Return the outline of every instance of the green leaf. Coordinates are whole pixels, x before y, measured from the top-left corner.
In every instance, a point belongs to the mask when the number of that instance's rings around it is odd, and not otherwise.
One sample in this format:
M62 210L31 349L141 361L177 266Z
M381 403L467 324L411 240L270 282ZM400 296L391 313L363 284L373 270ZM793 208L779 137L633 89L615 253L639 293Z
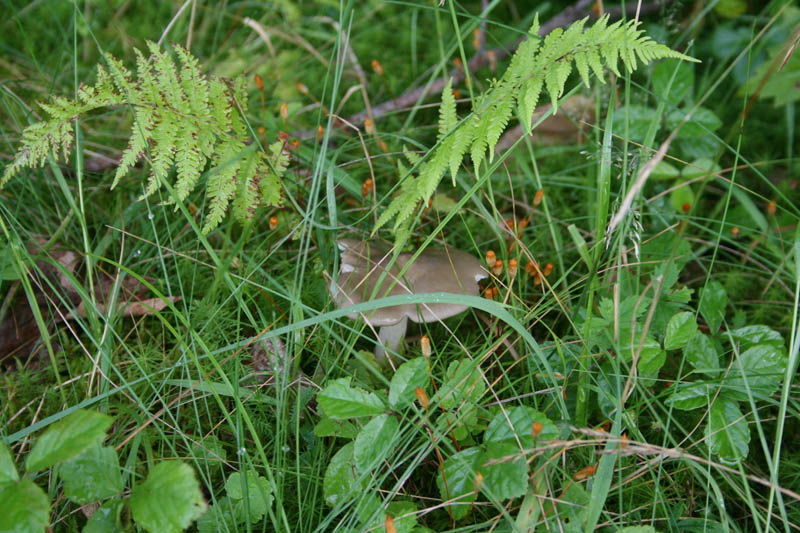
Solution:
M35 532L42 533L49 524L49 514L50 502L45 492L28 478L24 478L18 481L7 484L0 488L0 531L20 533Z
M0 489L6 483L17 481L19 478L18 473L14 464L13 458L5 444L0 440Z
M696 109L688 122L682 126L678 134L678 138L692 138L701 137L717 130L722 125L722 121L711 110L701 107ZM688 110L679 109L668 114L666 118L666 124L669 129L675 129L685 118L689 112Z
M489 497L501 501L524 495L527 489L528 469L524 455L516 444L505 442L507 443L491 443L487 445L487 449L483 454L481 463L478 468L484 478L482 490Z
M559 431L555 424L542 413L530 407L516 406L499 413L492 419L484 435L484 443L488 446L498 443L506 443L518 446L520 443L523 449L533 448L535 441L553 440L559 437ZM532 427L534 422L542 423L542 431L535 440L532 433Z
M447 380L441 387L439 391L434 397L433 402L439 401L445 409L451 409L465 402L477 403L486 391L486 385L479 364L479 360L464 359L451 362L446 371Z
M681 175L684 179L689 180L710 175L719 172L722 168L711 159L707 158L700 158L693 161L682 169Z
M89 448L80 455L64 463L59 471L64 484L64 490L66 497L78 504L86 504L91 502L108 498L122 492L124 487L118 458L116 450L111 447L103 447L99 443Z
M394 524L396 533L413 533L417 524L417 507L413 502L407 501L392 501L370 524L364 524L360 530L381 533L386 533L385 525L386 515L391 516L394 520Z
M145 482L135 487L130 498L130 507L132 515L138 526L150 532L166 533L179 532L186 528L207 510L207 506L192 467L180 461L170 460L161 462L152 468Z
M736 400L724 393L716 399L709 412L708 423L706 429L706 440L712 453L718 456L722 462L732 464L738 462L747 457L750 438L750 431L746 420L742 415Z
M652 526L629 526L619 530L619 533L657 533L656 529Z
M350 378L341 378L334 381L324 388L317 396L318 403L327 416L333 419L343 419L376 415L382 413L386 407L376 394L350 386Z
M366 483L366 478L357 476L353 455L354 449L354 443L350 442L340 449L331 460L326 470L323 480L323 494L326 502L331 506L336 506L344 503L350 499L352 495L362 490Z
M442 91L442 102L440 107L439 126L439 134L438 138L441 139L456 127L458 120L456 112L456 104L452 88L452 78L450 78Z
M362 428L354 442L354 458L356 466L359 472L366 472L374 468L377 462L389 456L399 431L399 421L393 416L384 414L374 418Z
M83 528L82 533L122 533L125 531L117 521L121 511L120 507L124 505L120 499L115 498L106 502L97 509L96 509Z
M673 59L666 59L656 64L653 71L653 90L659 102L665 100L673 107L679 105L689 95L694 83L694 69L692 65L686 62Z
M664 344L665 349L670 350L679 349L688 343L695 335L697 331L697 323L694 313L690 312L680 312L671 317L667 325Z
M687 212L694 206L695 198L692 188L688 183L681 179L674 181L672 188L674 188L670 194L670 202L674 209L679 212Z
M66 461L78 455L91 446L104 440L106 432L113 422L113 417L97 412L79 409L51 426L40 436L26 460L26 468L30 473L50 467L60 462Z
M558 500L557 507L558 525L553 529L566 532L579 532L584 530L580 526L585 522L590 501L590 495L582 485L578 483L570 483L564 493Z
M691 383L683 383L677 384L672 387L672 394L666 401L667 404L682 410L690 410L705 406L707 406L716 393L717 386L713 384L704 382L693 382Z
M429 382L430 376L427 360L423 357L419 357L403 364L398 368L391 380L389 390L389 404L396 409L405 407L413 403L416 397L415 392L417 387L424 389Z
M322 417L314 428L314 435L318 437L332 437L353 438L358 434L358 429L352 422L341 420L336 420L326 417Z
M15 258L10 243L5 246L0 246L0 281L9 281L19 279L19 273L15 263Z
M700 298L699 311L708 325L711 335L715 334L719 328L724 318L727 301L727 295L726 290L722 284L715 280L711 280L707 286L700 291Z
M738 361L734 360L730 373L724 384L726 394L741 401L749 400L748 387L751 395L762 398L767 398L778 388L784 376L787 362L785 353L782 347L766 344L754 346L741 353Z
M713 341L703 333L698 331L691 342L687 343L684 348L684 354L688 363L698 371L711 377L719 376L720 370L719 356Z
M263 518L272 502L272 490L267 479L248 469L245 475L247 490L246 495L243 489L243 481L241 472L232 473L228 478L225 485L227 494L233 504L233 511L236 521L254 523ZM245 496L247 500L247 509L250 514L245 514Z
M662 160L655 166L650 175L651 179L658 180L665 180L674 179L678 177L680 173L676 167L671 164L667 162Z
M640 142L644 140L652 122L660 119L655 109L636 104L622 107L615 112L613 122L613 127L614 131L623 134L627 133L628 139Z
M769 345L778 348L782 348L785 346L783 338L780 333L764 325L751 325L729 331L729 334L734 344L738 346L740 350L746 350L754 346L761 345Z
M444 477L440 469L437 474L436 481L442 500L450 502L450 510L454 519L458 520L465 517L477 496L475 489L475 478L482 456L481 450L475 446L463 450L449 457L444 463Z

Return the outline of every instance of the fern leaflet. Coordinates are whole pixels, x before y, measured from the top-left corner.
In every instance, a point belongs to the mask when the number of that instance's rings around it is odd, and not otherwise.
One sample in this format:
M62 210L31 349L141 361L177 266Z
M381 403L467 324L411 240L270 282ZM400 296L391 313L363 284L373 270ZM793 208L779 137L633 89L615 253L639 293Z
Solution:
M183 202L195 188L204 171L208 167L208 183L209 211L202 230L209 232L220 223L233 199L233 217L241 222L251 219L257 206L281 204L280 182L289 164L289 158L282 140L270 145L267 151L256 150L248 137L246 122L247 98L244 80L239 79L229 83L219 78L203 76L196 59L185 49L174 46L177 63L154 43L148 43L149 58L136 49L136 77L115 57L106 54L106 66L98 65L95 86L81 85L77 101L55 96L50 102L41 104L49 119L27 126L22 135L22 145L12 162L6 167L0 180L0 188L23 169L40 167L54 154L61 152L66 161L74 141L74 122L77 117L101 108L118 106L130 109L133 115L131 134L114 177L113 189L144 156L149 160L151 170L143 197L150 196L169 183L171 172L175 169L174 194L166 202Z
M427 160L420 165L418 175L405 177L398 196L393 199L376 223L374 232L394 219L394 235L408 235L410 216L420 204L424 205L433 194L445 171L449 169L454 178L465 154L468 150L476 170L486 157L487 148L491 162L496 144L507 126L515 105L520 109L523 125L530 134L532 116L543 90L550 96L554 114L574 65L584 84L589 85L590 72L603 83L603 66L619 76L618 64L621 60L627 73L658 58L674 58L689 61L696 60L653 41L640 30L636 21L608 23L608 16L601 17L591 28L584 29L588 18L578 21L565 30L555 29L543 39L538 36L539 24L537 15L529 32L529 38L518 47L503 78L474 102L472 115L458 123L450 81L444 88L440 113L437 145L429 152Z

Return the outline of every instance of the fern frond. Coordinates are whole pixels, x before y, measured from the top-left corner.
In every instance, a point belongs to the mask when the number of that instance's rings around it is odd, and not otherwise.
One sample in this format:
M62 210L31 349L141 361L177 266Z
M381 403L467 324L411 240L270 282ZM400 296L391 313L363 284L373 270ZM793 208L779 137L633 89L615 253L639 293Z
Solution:
M529 32L531 37L520 45L512 57L507 71L499 82L494 82L489 92L476 96L471 116L453 128L457 120L450 82L445 86L440 109L438 144L428 155L428 161L422 164L418 177L407 177L398 196L394 198L376 223L375 230L395 219L395 235L406 234L410 229L404 225L417 206L430 198L448 166L454 178L465 153L469 150L476 171L485 158L487 148L491 162L496 144L506 128L515 102L519 109L525 129L530 133L532 116L543 90L549 94L555 112L574 64L584 84L589 85L590 71L602 82L604 66L619 76L618 64L620 60L629 73L639 65L665 57L697 61L652 41L639 27L637 22L608 24L608 16L601 17L591 28L584 28L588 18L578 21L565 30L555 29L542 39L538 37L539 25L537 15Z
M452 78L450 78L442 91L442 102L440 106L439 133L438 139L440 140L452 130L456 127L458 121L455 98L452 89Z
M48 116L47 120L30 125L23 131L21 147L0 178L0 188L23 169L40 167L53 153L68 156L73 143L75 118L101 107L122 106L133 111L131 134L114 177L112 188L145 156L152 167L142 198L151 195L168 182L172 168L176 169L175 194L166 203L184 201L194 189L210 161L208 186L209 212L204 227L206 233L218 225L233 199L234 218L247 220L259 205L276 205L280 203L281 180L290 162L282 141L270 145L268 152L256 152L254 144L249 147L245 115L247 107L246 84L241 78L230 83L218 78L207 78L200 70L197 59L183 48L173 47L177 61L153 43L148 43L149 57L136 50L136 73L135 77L117 58L105 55L106 66L98 65L96 85L81 85L75 101L60 96L40 105Z

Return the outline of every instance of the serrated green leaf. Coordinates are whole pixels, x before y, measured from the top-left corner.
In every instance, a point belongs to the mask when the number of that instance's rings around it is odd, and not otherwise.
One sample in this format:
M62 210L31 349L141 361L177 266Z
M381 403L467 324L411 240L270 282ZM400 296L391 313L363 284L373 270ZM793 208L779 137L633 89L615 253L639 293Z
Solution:
M690 342L685 345L684 350L684 354L688 363L698 371L711 377L719 376L720 370L719 356L712 340L703 333L698 331Z
M719 328L724 318L727 301L727 294L726 290L722 284L715 280L711 280L705 288L701 289L700 294L699 312L703 317L708 325L711 334L715 334Z
M24 478L18 481L6 484L0 488L0 532L18 532L23 533L34 532L39 533L44 532L49 523L49 514L50 502L45 492L28 478Z
M733 343L737 345L740 350L746 350L754 346L761 345L769 345L777 348L781 348L785 346L783 338L780 333L772 329L765 325L752 325L728 331Z
M507 443L490 443L482 456L481 464L477 467L484 478L482 491L491 498L501 501L524 495L527 489L528 469L524 455L516 444L505 442Z
M718 456L722 462L731 464L736 463L747 457L750 438L750 431L746 420L742 415L736 400L723 393L716 399L709 412L708 423L706 429L706 441L712 453Z
M730 372L725 382L724 391L730 397L742 401L748 400L750 394L762 398L769 397L780 385L784 377L787 362L784 348L766 344L754 346L741 353L738 359L734 361Z
M67 498L76 503L85 504L95 501L105 499L120 493L124 488L119 461L116 450L110 447L103 447L99 443L90 447L80 455L62 464L59 472L64 484L64 491Z
M227 495L233 503L233 516L240 522L254 523L262 519L272 502L272 490L267 479L249 469L244 476L239 472L232 473L228 478L225 485ZM242 484L246 482L246 494ZM245 498L248 502L245 507Z
M419 357L405 363L400 366L392 377L389 389L389 403L393 408L397 409L405 407L413 403L416 397L415 391L418 386L424 390L430 381L430 374L427 360L423 357Z
M674 315L668 322L665 335L664 346L666 350L672 350L681 348L689 342L695 335L698 329L696 319L694 313L690 312L681 312Z
M158 463L149 473L145 482L135 487L130 498L130 507L132 515L138 526L152 533L177 533L186 528L205 512L207 508L201 489L193 470L189 465L177 460L169 460Z
M77 456L94 444L102 442L105 437L105 433L113 422L113 417L97 412L79 409L51 426L40 436L26 460L26 470L33 472L44 469Z
M385 406L377 395L351 386L349 378L341 378L334 381L324 388L317 396L317 401L327 416L333 419L343 419L376 415L384 412Z
M120 507L124 505L120 499L115 498L104 503L103 505L96 509L83 528L82 533L122 533L126 530L119 524L117 519L121 513Z
M366 472L374 468L377 462L389 456L398 434L400 422L393 416L384 414L374 418L361 429L354 442L354 456L355 464L359 472Z
M6 483L17 481L19 478L14 462L9 450L4 443L0 440L0 489Z
M436 481L441 498L446 502L450 502L450 511L454 519L458 520L466 516L471 506L477 497L477 493L475 489L475 478L482 456L481 450L475 446L458 452L444 461L444 477L440 469L437 473Z
M558 438L559 432L555 424L542 413L530 407L516 406L499 413L492 419L484 435L484 443L488 446L498 443L512 444L517 446L521 445L524 450L534 447L536 441L544 441ZM535 439L532 433L532 427L535 421L542 424L541 432Z
M717 386L713 384L704 382L693 382L673 385L672 390L672 394L667 398L666 403L678 409L685 410L690 410L705 406L707 406L716 393Z
M360 492L366 484L367 478L356 473L354 457L354 443L350 442L340 449L328 464L323 480L323 494L326 502L331 506L336 506L344 503Z
M440 402L445 409L451 409L458 406L463 402L477 403L485 392L486 387L478 360L463 359L451 362L446 371L447 380L441 387L439 391L433 398L433 403Z
M344 420L336 420L325 417L320 419L314 428L314 435L318 437L331 437L354 438L358 433L358 428L351 422Z

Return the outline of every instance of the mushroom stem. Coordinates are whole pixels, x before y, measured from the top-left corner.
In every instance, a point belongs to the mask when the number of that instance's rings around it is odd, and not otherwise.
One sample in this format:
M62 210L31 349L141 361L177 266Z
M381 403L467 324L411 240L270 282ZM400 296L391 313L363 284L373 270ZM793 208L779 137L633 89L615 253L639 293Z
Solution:
M376 345L375 350L376 363L382 364L385 362L387 349L390 352L396 352L401 345L405 337L408 319L405 315L400 321L393 325L382 326L378 331L379 341Z

